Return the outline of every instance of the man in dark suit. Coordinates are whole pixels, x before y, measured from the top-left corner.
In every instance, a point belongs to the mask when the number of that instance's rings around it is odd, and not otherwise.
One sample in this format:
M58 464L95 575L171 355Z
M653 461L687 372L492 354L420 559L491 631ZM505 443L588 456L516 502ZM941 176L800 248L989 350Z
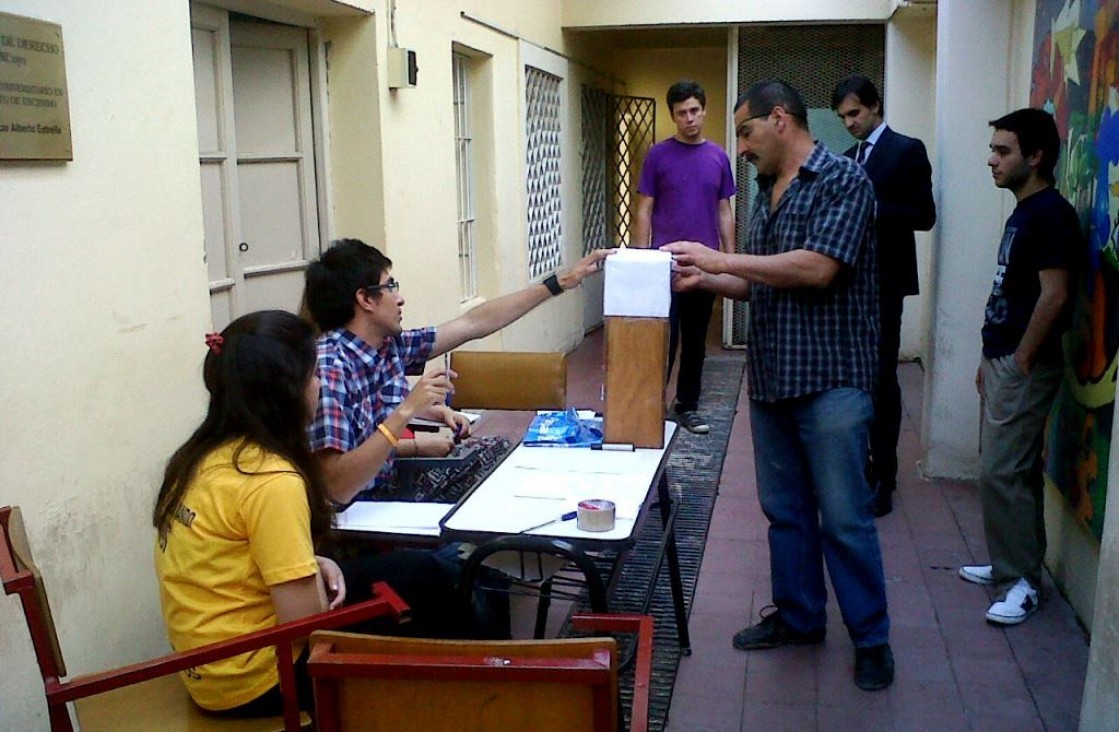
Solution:
M925 147L920 140L897 133L885 124L883 102L875 85L866 77L854 74L839 83L832 94L832 108L858 143L844 153L862 164L873 185L877 201L876 222L880 280L880 313L881 333L878 383L875 395L875 415L870 432L870 482L874 495L874 514L880 517L890 513L897 477L897 446L901 421L901 396L897 375L901 322L904 298L919 292L914 230L927 231L934 225L936 216L932 193L931 168Z

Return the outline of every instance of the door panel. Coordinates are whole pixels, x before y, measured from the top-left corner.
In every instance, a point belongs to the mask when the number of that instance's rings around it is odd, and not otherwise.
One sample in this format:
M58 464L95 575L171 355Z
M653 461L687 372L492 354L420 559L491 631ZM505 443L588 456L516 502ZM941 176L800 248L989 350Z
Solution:
M246 272L275 265L306 261L303 235L303 223L301 219L299 172L296 164L284 162L247 164L242 162L238 167L244 239L248 245L246 251L240 252L240 261Z
M232 53L237 134L240 154L289 154L300 151L296 132L298 113L293 85L299 75L297 50L293 48L262 48L243 45L252 42L263 43L268 41L259 37L259 33L242 32L234 23L233 28L234 36ZM301 43L306 44L304 33Z
M253 309L265 306L297 311L302 293L302 272L309 260L317 256L319 239L311 117L309 61L307 33L300 29L262 24L233 22L231 26L231 52L233 75L233 95L238 141L238 176L243 238L237 255L246 277L247 302Z
M266 22L231 21L228 11L192 4L191 15L204 239L214 328L219 329L238 316L263 307L297 310L303 289L303 269L320 252L308 37L306 29Z
M194 56L194 76L199 152L204 154L220 151L219 90L216 65L218 40L216 31L195 27L192 30L192 44Z
M224 244L226 222L229 218L225 206L225 193L222 178L223 174L221 162L201 162L201 183L203 206L204 239L207 243L206 262L212 291L214 284L229 279L225 246L209 246L210 242L217 244Z
M232 157L236 144L232 121L232 106L229 94L232 82L228 57L229 29L227 13L203 6L191 6L193 59L203 215L204 253L208 273L213 327L220 330L239 314L239 293L242 274L232 254L240 237L236 173Z

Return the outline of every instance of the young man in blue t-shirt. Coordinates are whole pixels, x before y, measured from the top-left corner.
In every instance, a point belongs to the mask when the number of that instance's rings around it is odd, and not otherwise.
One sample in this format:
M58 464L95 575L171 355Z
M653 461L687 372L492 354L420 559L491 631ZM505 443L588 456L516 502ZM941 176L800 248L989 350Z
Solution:
M693 81L680 81L669 88L666 98L677 131L673 136L653 146L646 157L638 186L639 197L632 244L637 247L657 247L677 241L694 241L724 252L733 252L733 213L729 199L735 194L734 178L726 151L703 137L706 97L701 85ZM668 374L672 371L677 344L680 343L680 366L677 378L675 417L679 424L694 434L709 433L709 425L697 412L705 356L706 334L714 303L714 293L698 290L672 294Z
M995 186L1012 191L1018 203L1006 224L997 254L997 266L982 331L983 357L975 379L982 403L980 493L991 565L961 566L959 577L978 584L997 585L1003 592L985 613L988 622L1004 625L1020 624L1036 610L1046 543L1044 516L1042 447L1045 422L1058 388L1062 370L1061 336L1067 325L1073 299L1070 294L1085 247L1076 212L1054 187L1054 172L1061 142L1053 117L1040 109L1020 109L989 123L994 128L989 161Z

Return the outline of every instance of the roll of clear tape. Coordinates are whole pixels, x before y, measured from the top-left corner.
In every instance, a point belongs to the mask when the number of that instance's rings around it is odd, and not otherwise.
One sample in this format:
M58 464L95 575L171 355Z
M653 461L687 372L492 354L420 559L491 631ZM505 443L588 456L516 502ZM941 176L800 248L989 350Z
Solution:
M577 526L579 530L591 532L604 532L612 530L615 525L615 514L616 508L614 502L604 499L588 499L579 502L577 506Z

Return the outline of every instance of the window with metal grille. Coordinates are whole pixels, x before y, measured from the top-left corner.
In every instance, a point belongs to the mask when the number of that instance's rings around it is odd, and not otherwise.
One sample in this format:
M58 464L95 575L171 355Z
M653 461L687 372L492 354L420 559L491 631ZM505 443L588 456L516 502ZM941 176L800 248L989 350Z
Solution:
M562 263L561 147L560 107L561 78L531 66L525 66L526 95L526 141L528 266L530 279L538 279L558 269Z
M465 301L477 296L477 256L475 240L474 184L473 180L471 114L470 58L463 54L452 53L454 124L457 182L458 256L460 287L460 300Z
M873 80L879 89L883 89L885 28L880 24L865 25L740 27L738 37L738 90L740 95L757 81L768 79L786 80L800 92L808 109L809 125L814 137L836 152L842 152L854 142L830 107L832 90L839 81L853 73L863 74ZM736 251L745 251L745 238L757 191L754 168L739 157L735 166L738 191L736 199ZM748 325L748 302L734 302L733 307L728 346L746 345Z
M650 98L627 96L612 96L612 111L613 135L612 164L610 168L611 186L614 198L614 231L617 244L633 245L632 228L636 218L638 181L645 157L654 142L656 101ZM642 241L641 246L648 245Z
M584 254L612 245L613 237L610 227L610 198L607 179L608 157L610 142L609 113L611 96L608 92L584 85L581 94L581 151Z
M649 98L612 95L602 90L584 86L582 90L582 174L584 254L606 246L631 245L631 230L636 210L636 185L642 163L654 140L656 101Z

